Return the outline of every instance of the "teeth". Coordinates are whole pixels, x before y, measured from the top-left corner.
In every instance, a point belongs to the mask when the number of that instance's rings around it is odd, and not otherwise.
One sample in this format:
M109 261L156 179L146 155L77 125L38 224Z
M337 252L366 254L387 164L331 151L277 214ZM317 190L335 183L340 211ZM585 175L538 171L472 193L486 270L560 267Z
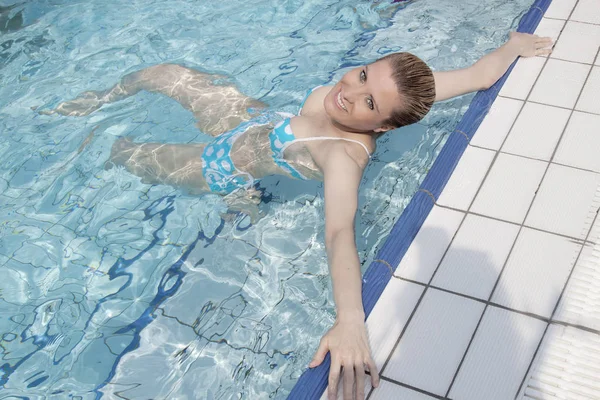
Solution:
M347 110L347 109L345 105L343 103L341 97L341 92L339 92L337 97L337 101L341 108L345 110L346 112Z

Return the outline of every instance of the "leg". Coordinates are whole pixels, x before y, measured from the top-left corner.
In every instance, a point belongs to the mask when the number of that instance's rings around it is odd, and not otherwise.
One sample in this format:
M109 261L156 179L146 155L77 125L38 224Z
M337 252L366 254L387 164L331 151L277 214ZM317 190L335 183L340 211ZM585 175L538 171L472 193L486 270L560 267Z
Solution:
M203 176L201 155L204 149L205 144L175 145L152 143L137 144L123 138L116 141L112 148L111 155L108 165L123 165L129 172L142 178L143 183L162 184L185 188L196 194L211 192ZM265 216L259 208L262 193L251 187L245 189L237 190L225 196L224 200L230 211L238 212L249 216L253 224Z
M201 156L204 148L204 144L171 144L148 143L136 144L127 139L119 139L114 143L107 166L114 165L123 165L129 172L142 178L143 183L164 184L185 188L195 193L209 192L210 190L203 176Z
M104 104L114 102L135 94L141 90L161 93L172 98L194 113L198 122L198 126L203 132L215 136L232 129L241 123L251 118L247 108L260 108L265 107L264 103L244 95L234 85L219 83L224 78L218 75L208 74L174 64L162 64L128 74L116 85L112 88L104 91L88 91L81 94L74 100L59 104L55 111L61 114L71 116L84 116L98 109Z

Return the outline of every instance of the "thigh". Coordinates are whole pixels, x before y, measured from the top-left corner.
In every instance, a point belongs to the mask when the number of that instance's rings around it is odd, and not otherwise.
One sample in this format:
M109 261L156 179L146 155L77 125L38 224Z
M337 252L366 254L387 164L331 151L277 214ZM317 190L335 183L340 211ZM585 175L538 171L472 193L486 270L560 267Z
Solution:
M192 112L197 120L197 126L204 132L213 136L219 135L234 128L252 117L248 110L250 108L260 109L265 107L265 104L244 94L234 85L227 81L226 77L219 75L206 73L189 68L174 64L161 64L138 72L129 78L141 85L141 89L159 92L176 100L184 107Z
M118 139L113 146L110 159L112 164L125 166L128 171L142 178L144 183L158 183L187 188L199 192L205 192L209 191L203 175L202 162L202 155L205 144L172 144L150 143L134 143L126 139Z

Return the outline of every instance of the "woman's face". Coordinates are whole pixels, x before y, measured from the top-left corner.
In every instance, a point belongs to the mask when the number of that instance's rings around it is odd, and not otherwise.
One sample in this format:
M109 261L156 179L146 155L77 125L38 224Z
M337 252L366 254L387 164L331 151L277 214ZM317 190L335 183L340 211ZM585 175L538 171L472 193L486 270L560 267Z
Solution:
M392 69L387 61L378 61L371 64L354 69L345 74L326 96L324 101L325 111L334 122L352 131L363 132L383 132L395 127L385 125L384 121L388 119L394 110L401 105L401 99L392 76Z

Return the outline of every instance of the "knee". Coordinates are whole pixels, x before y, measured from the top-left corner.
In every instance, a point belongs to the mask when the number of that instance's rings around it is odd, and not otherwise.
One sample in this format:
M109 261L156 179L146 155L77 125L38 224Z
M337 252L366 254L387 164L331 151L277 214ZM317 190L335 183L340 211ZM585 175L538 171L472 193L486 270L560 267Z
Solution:
M145 69L144 72L156 78L160 78L164 79L165 76L174 76L178 77L186 73L189 69L180 65L176 64L159 64Z

